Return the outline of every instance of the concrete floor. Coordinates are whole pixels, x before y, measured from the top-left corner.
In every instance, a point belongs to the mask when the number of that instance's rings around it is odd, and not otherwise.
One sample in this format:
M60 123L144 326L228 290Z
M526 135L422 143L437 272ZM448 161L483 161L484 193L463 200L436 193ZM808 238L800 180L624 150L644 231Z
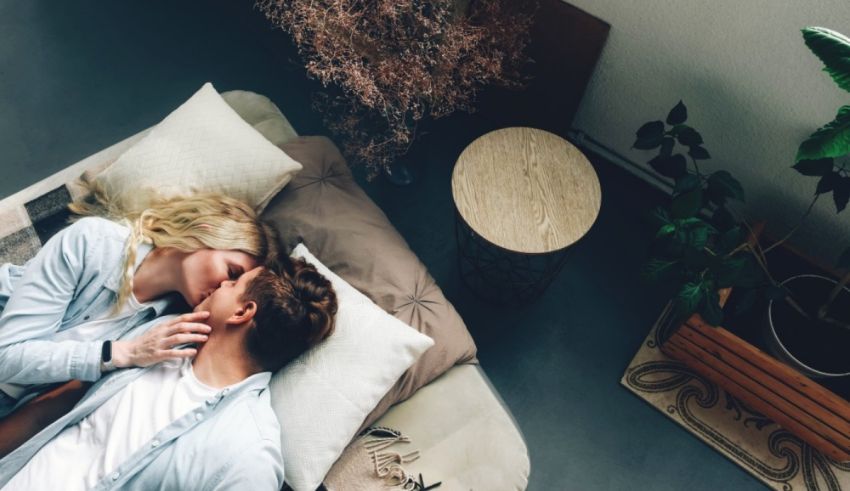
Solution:
M527 440L531 459L530 490L669 490L764 489L760 483L619 385L619 378L665 302L662 293L642 283L638 274L650 236L642 216L662 197L644 183L601 159L591 157L603 184L603 207L595 227L577 246L566 267L541 299L521 309L505 310L478 302L461 285L456 270L456 249L450 183L451 167L466 144L492 127L479 117L459 115L441 121L415 146L409 158L417 174L416 183L401 189L381 179L362 183L426 265L465 320L478 345L481 364L513 412ZM325 134L319 117L310 110L309 94L318 84L306 78L285 33L273 30L249 1L92 1L0 0L0 199L158 121L209 80L220 90L245 89L265 94L276 102L301 134Z

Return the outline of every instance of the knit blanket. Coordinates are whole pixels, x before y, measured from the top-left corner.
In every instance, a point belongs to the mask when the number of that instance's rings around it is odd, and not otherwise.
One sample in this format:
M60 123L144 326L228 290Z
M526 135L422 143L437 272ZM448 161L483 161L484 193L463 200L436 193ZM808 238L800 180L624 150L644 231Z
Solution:
M422 475L412 476L404 469L404 464L414 461L419 457L419 452L405 447L411 440L399 431L387 427L374 426L366 429L350 444L325 478L324 486L327 491L344 491L348 490L369 491L421 491L437 489L441 483L426 484Z

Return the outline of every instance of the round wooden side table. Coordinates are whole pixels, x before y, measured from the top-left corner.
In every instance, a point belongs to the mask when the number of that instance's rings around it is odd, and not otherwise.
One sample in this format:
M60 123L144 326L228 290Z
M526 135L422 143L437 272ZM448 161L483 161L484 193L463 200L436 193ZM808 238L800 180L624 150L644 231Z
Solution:
M570 246L584 236L596 220L601 206L601 190L598 178L588 159L573 145L557 135L542 130L523 127L511 127L490 132L474 140L461 154L454 168L452 178L452 192L456 210L456 237L458 244L460 273L463 280L473 291L486 300L515 304L535 299L542 294L563 266Z

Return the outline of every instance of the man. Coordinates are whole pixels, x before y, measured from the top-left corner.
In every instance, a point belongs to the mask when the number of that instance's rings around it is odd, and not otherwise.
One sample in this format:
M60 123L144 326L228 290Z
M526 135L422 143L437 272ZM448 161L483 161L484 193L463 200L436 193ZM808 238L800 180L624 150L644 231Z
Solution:
M268 385L272 373L332 332L337 300L329 282L303 260L285 263L287 270L280 276L263 267L255 268L234 281L226 281L194 310L207 312L211 333L194 358L160 363L149 367L118 370L98 380L75 407L0 461L0 486L4 490L75 489L226 489L279 490L283 483L284 473L280 447L280 428L270 405ZM134 335L147 331L149 324L138 327Z

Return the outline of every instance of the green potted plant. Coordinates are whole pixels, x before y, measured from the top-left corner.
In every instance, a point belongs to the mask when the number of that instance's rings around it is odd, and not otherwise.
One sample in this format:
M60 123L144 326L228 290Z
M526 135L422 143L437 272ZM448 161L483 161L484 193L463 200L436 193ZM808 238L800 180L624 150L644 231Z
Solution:
M674 319L683 320L694 313L700 313L707 322L717 326L722 320L723 315L719 305L719 290L728 287L759 287L764 280L761 269L747 249L747 224L734 218L727 205L730 200L744 201L745 193L740 183L726 170L707 172L699 163L711 158L698 131L687 125L687 108L681 100L669 113L665 121L646 122L637 132L634 148L644 150L658 149L659 153L647 163L660 175L674 181L670 206L653 210L652 217L657 230L650 257L643 271L648 279L676 286L673 296Z
M648 163L659 175L673 180L674 184L670 206L653 211L657 233L644 271L646 278L673 286L673 319L678 322L697 312L710 324L719 326L723 319L718 290L732 286L739 292L737 306L741 310L751 307L761 294L768 300L767 319L768 343L775 355L811 377L850 375L850 360L842 353L850 343L850 291L845 287L850 280L850 271L839 281L817 275L805 275L777 281L768 269L768 253L789 239L799 229L800 223L783 238L764 249L746 221L736 218L727 205L732 200L744 202L744 187L726 170L705 172L700 163L711 158L699 132L686 124L687 110L681 100L669 113L665 121L649 121L637 131L634 149L659 151ZM820 177L812 202L801 219L802 224L821 195L831 193L839 214L846 207L850 193L847 155L850 151L850 106L843 106L834 120L818 130L802 143L793 168L803 175ZM841 87L850 90L850 39L823 28L805 28L803 34L807 45L826 64L826 70ZM828 360L812 356L812 347L837 346ZM849 248L840 255L837 268L850 268ZM684 147L686 152L674 151Z
M771 345L785 360L808 374L821 377L850 374L850 363L842 351L850 336L850 291L846 287L850 279L850 247L839 256L836 267L847 271L839 281L820 275L800 275L789 278L780 285L807 307L802 311L787 308L788 303L772 300L768 308ZM847 157L850 152L850 105L843 105L838 111L836 117L813 133L799 146L794 167L801 175L819 177L810 210L819 197L831 193L838 214L846 208L850 196L850 161ZM824 69L841 88L850 92L850 39L840 33L821 27L807 27L802 30L804 41L809 48L824 64ZM835 346L836 356L818 357L820 350L814 344Z

